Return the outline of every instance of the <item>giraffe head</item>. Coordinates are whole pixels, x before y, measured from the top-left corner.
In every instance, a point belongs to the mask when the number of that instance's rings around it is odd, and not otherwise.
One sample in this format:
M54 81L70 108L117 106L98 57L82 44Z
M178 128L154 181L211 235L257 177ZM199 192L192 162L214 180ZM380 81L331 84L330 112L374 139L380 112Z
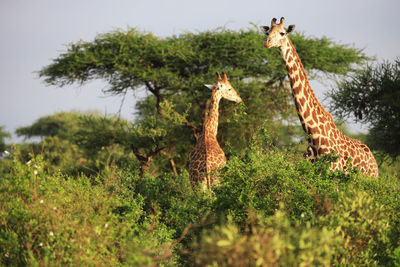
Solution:
M265 26L261 26L262 31L268 36L264 42L264 46L267 48L274 47L280 47L284 44L287 34L288 34L294 31L295 25L291 25L287 28L284 27L284 18L282 17L279 24L276 23L277 19L273 18L271 22L271 27Z
M239 95L229 81L227 77L226 73L222 72L223 78L218 72L216 73L217 77L217 81L212 85L204 85L206 86L210 89L214 91L215 89L216 96L219 98L225 98L225 99L239 103L243 101L242 100Z

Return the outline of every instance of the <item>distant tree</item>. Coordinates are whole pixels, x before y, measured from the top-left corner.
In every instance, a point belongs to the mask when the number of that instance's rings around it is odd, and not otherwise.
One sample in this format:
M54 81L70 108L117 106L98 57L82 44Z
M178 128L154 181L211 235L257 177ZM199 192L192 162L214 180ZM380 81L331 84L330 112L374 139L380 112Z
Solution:
M239 108L234 104L223 102L220 109L220 118L219 139L222 146L228 141L237 152L246 147L257 129L263 124L270 124L271 135L276 137L283 133L293 137L279 139L291 142L296 131L289 129L298 126L295 109L291 103L291 92L284 86L287 73L280 56L273 50L265 50L262 45L264 37L257 30L237 31L222 29L197 33L190 33L164 38L160 38L148 33L142 33L132 28L125 31L115 31L99 35L91 42L82 41L70 45L67 51L61 54L49 65L38 72L48 85L62 86L75 83L82 84L94 79L102 79L108 82L109 86L104 93L123 95L129 90L137 90L143 88L149 93L146 98L138 102L136 107L137 123L151 120L158 116L164 116L162 105L172 107L170 115L174 114L183 119L179 122L186 127L179 130L175 127L163 144L160 155L175 161L180 168L185 166L187 155L194 143L196 134L202 129L203 115L211 93L202 85L213 83L215 78L215 72L226 71L247 107L235 116L231 116ZM361 50L337 44L326 38L310 38L298 33L292 39L307 71L315 70L314 73L335 74L344 74L368 59ZM154 124L153 132L158 132L164 128L159 124ZM152 131L148 131L150 140Z
M4 126L0 126L0 156L6 149L5 137L6 138L10 138L11 137L10 133L4 130Z
M371 125L366 141L373 149L384 151L394 157L400 155L400 59L396 59L393 63L387 62L376 65L369 65L364 69L355 73L349 78L344 79L338 83L336 88L329 93L331 100L331 109L341 118L353 117L356 121L360 121Z
M20 127L16 129L16 133L18 136L22 136L26 138L38 137L43 138L53 136L57 136L63 139L71 140L72 136L76 133L77 129L78 129L79 119L83 114L80 112L57 112L56 114L41 117L35 121L32 125L28 126Z
M153 115L137 121L135 125L121 118L101 116L99 112L59 112L52 115L42 117L29 126L21 127L16 130L17 134L26 138L37 137L43 138L39 144L35 143L21 147L22 156L25 160L29 160L27 153L42 154L47 163L47 167L54 170L65 169L77 170L83 166L92 171L97 171L111 165L115 165L127 168L133 168L135 164L131 162L135 157L139 163L141 177L147 172L154 157L162 153L168 158L170 166L175 173L177 173L174 160L169 155L171 138L179 138L182 134L182 129L176 129L183 124L184 117L174 111L165 103L160 104L163 116Z
M23 161L27 161L31 158L29 154L41 154L46 162L46 168L51 171L55 171L61 169L66 172L70 171L75 172L81 167L80 162L82 159L86 159L86 153L78 145L74 143L73 139L79 129L79 120L83 113L77 112L57 112L56 114L41 117L31 124L32 125L17 128L15 132L18 136L23 137L27 140L31 138L40 138L39 142L26 143L19 145L20 152L19 156ZM88 112L88 114L93 114L93 112Z

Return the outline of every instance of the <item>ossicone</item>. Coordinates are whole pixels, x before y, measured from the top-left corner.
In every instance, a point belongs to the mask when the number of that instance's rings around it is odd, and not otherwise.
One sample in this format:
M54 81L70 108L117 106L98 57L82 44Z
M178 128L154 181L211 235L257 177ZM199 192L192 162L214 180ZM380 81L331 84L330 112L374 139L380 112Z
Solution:
M224 72L222 72L223 76L223 81L228 81L227 74Z

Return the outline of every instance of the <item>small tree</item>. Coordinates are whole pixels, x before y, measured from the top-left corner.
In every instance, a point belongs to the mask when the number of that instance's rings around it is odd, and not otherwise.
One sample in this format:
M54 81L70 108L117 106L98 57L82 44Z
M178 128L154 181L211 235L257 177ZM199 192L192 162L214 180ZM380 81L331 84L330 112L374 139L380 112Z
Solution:
M355 120L370 124L370 131L367 137L367 143L374 149L383 151L394 157L400 155L400 59L396 59L393 63L387 62L377 65L368 65L364 70L354 73L351 78L340 81L337 85L328 95L331 99L331 109L341 118L352 116Z

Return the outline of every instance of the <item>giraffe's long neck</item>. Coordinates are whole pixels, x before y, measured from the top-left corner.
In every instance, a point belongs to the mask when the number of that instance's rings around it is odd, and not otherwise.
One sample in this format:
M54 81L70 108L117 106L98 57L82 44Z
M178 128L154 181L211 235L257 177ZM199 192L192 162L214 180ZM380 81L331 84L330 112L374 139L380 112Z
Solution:
M218 112L219 107L220 97L217 96L216 90L212 90L212 98L211 107L209 111L208 115L204 124L204 132L205 136L209 137L213 136L216 137L217 135L218 128L219 110Z
M286 41L284 45L281 46L281 54L287 69L295 104L298 114L300 120L304 130L309 136L309 143L314 144L318 147L320 144L320 138L328 137L328 133L326 132L325 125L328 123L330 127L336 127L331 116L322 106L317 100L308 80L306 73L299 57L292 43L288 37L286 37Z

